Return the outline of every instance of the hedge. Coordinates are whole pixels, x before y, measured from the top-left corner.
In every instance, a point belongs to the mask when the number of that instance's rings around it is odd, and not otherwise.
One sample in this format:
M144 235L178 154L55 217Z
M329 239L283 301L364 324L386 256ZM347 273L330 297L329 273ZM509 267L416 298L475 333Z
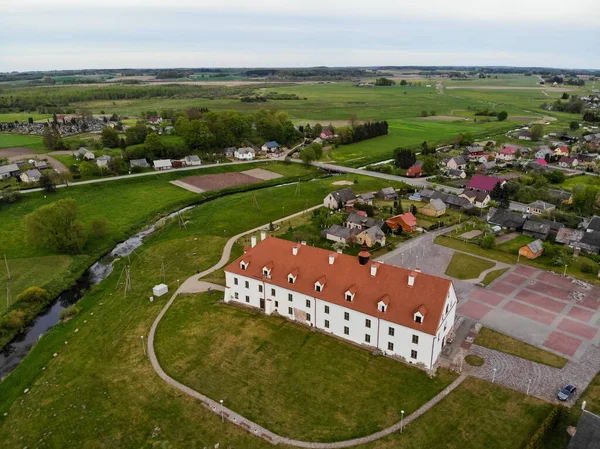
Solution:
M554 429L564 413L565 407L561 405L556 405L541 424L540 426L533 435L524 449L543 449L545 446L544 442L549 433L551 433Z

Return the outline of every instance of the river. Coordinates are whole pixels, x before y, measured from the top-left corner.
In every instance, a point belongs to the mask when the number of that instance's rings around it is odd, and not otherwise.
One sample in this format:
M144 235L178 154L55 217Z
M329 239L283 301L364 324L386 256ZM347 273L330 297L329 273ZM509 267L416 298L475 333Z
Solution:
M114 249L94 263L77 281L75 285L68 290L60 294L53 303L49 305L47 309L39 315L26 331L16 336L0 353L0 379L5 377L18 366L41 336L53 326L60 321L60 312L81 299L90 286L98 284L109 276L113 270L113 261L118 258L125 257L131 254L143 244L143 239L154 232L157 228L180 213L197 207L194 205L185 207L162 218L149 227L135 234L126 240L116 245Z

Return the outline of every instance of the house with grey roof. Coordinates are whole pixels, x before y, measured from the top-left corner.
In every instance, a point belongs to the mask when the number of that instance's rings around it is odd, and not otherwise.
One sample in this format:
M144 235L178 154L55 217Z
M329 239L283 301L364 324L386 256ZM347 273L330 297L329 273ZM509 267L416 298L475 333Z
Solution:
M446 164L446 168L453 170L463 170L467 167L467 162L463 156L461 155L462 156L457 156L450 159L448 161Z
M184 162L186 166L197 166L201 165L201 160L199 156L195 155L189 155L184 158Z
M96 163L98 167L102 168L106 168L108 167L108 163L112 158L112 157L108 155L104 155L97 158L96 159Z
M593 217L588 224L586 228L587 232L596 231L600 231L600 216L593 216Z
M15 163L12 164L0 166L0 179L7 179L11 177L16 177L20 172L18 165Z
M73 153L73 155L76 159L81 160L91 160L95 159L95 157L94 153L87 149L81 146L78 150Z
M349 243L353 240L355 240L357 233L358 235L362 230L355 229L351 229L343 226L337 225L332 225L329 229L323 230L320 234L321 237L333 242L342 243Z
M527 220L524 224L522 230L523 234L524 234L537 239L546 240L551 230L550 224L544 222L540 222L532 220Z
M344 225L346 227L351 229L355 229L364 230L376 226L383 230L384 225L384 221L370 217L355 213L350 213Z
M600 416L594 414L584 409L582 412L574 432L569 443L567 449L596 449L599 447L600 437Z
M551 197L561 201L564 204L571 204L573 200L573 194L570 192L562 190L554 189L548 189L548 193Z
M355 203L357 198L352 188L348 187L346 188L329 193L324 199L324 206L330 209L334 210L346 207L351 205Z
M375 198L375 194L371 192L372 193L365 193L357 195L357 203L363 204L372 205Z
M555 210L556 206L553 204L538 200L528 204L526 212L534 215L538 215Z
M385 187L378 191L376 195L378 199L387 200L396 200L398 199L398 195L394 188L392 187Z
M377 244L384 246L386 241L385 234L379 226L372 226L356 235L356 241L358 244L365 245L370 248Z
M488 223L495 224L508 229L521 231L526 221L526 219L523 215L506 209L498 208L490 208L487 219Z
M131 168L136 167L147 168L151 167L150 166L148 162L145 158L141 159L133 159L129 161L130 165Z
M41 172L37 169L30 169L20 175L20 178L22 182L29 183L35 183L40 181L41 177Z

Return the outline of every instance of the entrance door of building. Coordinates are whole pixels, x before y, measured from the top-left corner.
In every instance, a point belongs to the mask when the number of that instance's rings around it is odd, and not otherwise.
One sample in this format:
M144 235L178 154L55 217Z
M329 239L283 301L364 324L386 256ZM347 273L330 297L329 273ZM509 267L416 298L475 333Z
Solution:
M260 298L260 308L261 310L265 310L265 300L264 298Z

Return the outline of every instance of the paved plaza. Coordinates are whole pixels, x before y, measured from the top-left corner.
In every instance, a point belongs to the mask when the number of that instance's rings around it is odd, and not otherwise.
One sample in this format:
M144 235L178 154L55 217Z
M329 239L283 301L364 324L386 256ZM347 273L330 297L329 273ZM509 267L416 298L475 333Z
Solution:
M564 277L524 265L516 265L486 288L474 287L466 296L462 297L458 313L478 321L485 326L518 339L554 352L571 360L579 360L591 344L598 344L600 340L599 332L600 320L600 286L586 288Z

